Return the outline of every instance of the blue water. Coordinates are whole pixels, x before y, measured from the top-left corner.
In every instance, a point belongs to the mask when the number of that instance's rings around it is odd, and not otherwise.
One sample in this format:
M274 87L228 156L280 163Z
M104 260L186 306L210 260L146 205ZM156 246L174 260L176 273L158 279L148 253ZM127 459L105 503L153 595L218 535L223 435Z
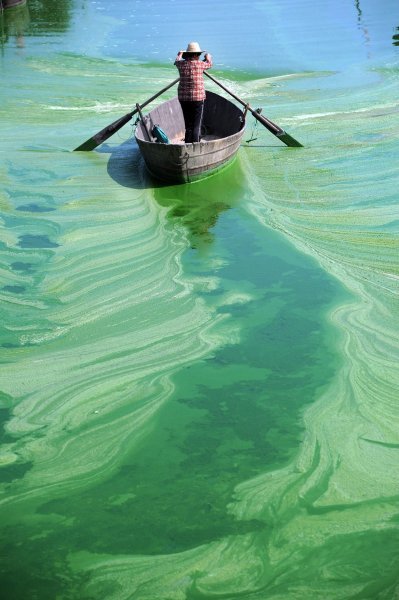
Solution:
M178 49L186 47L187 41L199 40L202 48L211 52L214 57L216 67L265 74L325 70L343 70L394 59L393 36L398 25L399 11L397 3L393 0L352 2L344 1L319 3L284 0L278 3L264 1L254 2L247 6L238 1L213 3L207 1L189 4L182 0L173 0L167 3L134 1L127 5L124 1L107 2L99 0L82 9L82 19L75 33L79 38L79 49L82 50L81 37L89 35L88 43L98 47L101 39L101 55L148 62L155 61L161 64L173 61ZM110 28L91 38L89 19L100 14Z

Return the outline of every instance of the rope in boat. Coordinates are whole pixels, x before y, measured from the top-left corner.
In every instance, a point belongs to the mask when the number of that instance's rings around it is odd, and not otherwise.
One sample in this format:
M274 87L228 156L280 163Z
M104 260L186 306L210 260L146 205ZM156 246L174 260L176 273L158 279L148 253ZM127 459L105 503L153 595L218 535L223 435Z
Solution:
M134 122L129 123L131 130L129 134L126 138L123 136L118 132L116 134L118 138L124 142L126 142L134 138L135 129L140 119L139 118L133 123Z
M252 130L249 139L245 140L247 144L248 143L257 140L258 136L257 137L258 131L258 122L255 118L252 126ZM256 109L256 111L260 114L262 109L260 108ZM256 137L254 137L255 135L256 133Z

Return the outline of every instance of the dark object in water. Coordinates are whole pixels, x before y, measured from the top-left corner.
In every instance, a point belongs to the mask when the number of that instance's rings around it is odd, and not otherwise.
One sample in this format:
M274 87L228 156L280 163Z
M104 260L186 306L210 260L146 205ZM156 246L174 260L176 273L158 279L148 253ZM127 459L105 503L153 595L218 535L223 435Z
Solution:
M27 0L0 0L0 8L6 9L9 8L26 4Z
M187 183L211 175L232 161L238 151L245 127L245 119L241 110L233 103L217 94L207 91L204 107L203 130L201 141L197 143L184 144L185 127L183 115L180 104L177 97L163 103L148 113L139 123L135 133L135 137L149 172L156 178L169 183ZM160 143L155 140L149 142L146 131L153 131L154 126L159 124L169 138L169 144Z

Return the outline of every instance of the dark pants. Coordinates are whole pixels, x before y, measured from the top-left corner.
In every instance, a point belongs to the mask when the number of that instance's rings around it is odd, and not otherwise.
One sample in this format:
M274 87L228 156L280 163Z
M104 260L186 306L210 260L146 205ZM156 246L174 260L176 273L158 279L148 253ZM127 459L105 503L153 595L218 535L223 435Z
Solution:
M185 143L200 142L202 121L203 115L204 101L181 101L180 102L182 108L185 124Z

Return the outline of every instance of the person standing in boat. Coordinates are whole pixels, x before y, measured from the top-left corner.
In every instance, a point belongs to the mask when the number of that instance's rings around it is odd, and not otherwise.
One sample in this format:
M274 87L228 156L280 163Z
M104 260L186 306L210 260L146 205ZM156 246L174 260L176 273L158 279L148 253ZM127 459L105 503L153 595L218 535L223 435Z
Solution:
M190 42L187 47L186 51L179 51L174 64L180 72L180 80L178 88L178 98L182 108L185 124L185 143L200 142L201 128L205 97L206 97L203 78L203 71L212 67L212 56L206 52L204 60L200 61L200 57L203 52L197 42Z

